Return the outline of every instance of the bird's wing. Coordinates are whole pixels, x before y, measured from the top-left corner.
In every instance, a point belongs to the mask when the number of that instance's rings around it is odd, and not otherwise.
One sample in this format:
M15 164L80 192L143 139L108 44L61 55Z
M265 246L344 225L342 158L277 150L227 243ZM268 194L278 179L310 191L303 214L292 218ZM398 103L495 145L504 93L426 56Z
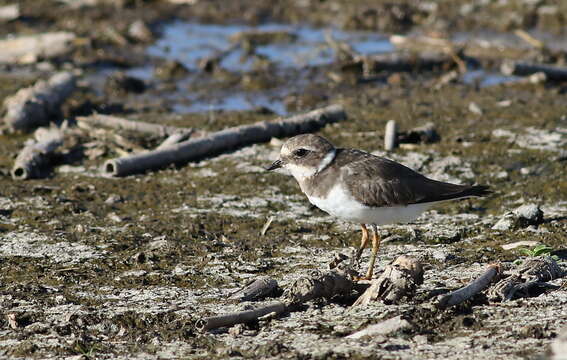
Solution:
M341 169L341 177L350 190L353 197L360 202L370 207L401 206L411 204L433 202L472 196L481 196L487 193L487 187L450 184L430 179L397 162L367 153L355 150L345 149Z

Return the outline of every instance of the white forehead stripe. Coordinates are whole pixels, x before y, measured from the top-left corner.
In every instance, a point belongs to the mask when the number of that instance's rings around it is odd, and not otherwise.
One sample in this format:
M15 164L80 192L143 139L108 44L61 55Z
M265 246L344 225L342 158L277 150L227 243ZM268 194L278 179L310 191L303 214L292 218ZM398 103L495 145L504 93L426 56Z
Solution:
M334 149L330 151L329 151L322 160L317 169L317 172L320 172L330 165L330 164L334 159L336 154L336 150Z

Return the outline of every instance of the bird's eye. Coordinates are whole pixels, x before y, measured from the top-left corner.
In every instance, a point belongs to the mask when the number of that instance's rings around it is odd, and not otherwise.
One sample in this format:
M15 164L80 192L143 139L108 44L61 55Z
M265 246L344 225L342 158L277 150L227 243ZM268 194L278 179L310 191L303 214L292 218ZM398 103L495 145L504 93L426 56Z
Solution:
M302 157L306 156L309 152L309 150L303 148L299 148L299 149L293 151L293 155L297 157Z

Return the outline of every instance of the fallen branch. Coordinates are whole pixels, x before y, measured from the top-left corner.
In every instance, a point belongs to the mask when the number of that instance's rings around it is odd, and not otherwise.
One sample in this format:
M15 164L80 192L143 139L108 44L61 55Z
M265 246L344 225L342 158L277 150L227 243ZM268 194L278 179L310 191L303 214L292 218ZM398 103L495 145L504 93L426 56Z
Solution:
M205 331L221 327L228 327L240 323L252 322L257 320L261 317L272 313L279 314L288 311L292 311L296 309L305 302L318 298L330 298L337 295L345 295L350 294L354 286L351 268L342 268L340 271L334 270L326 272L322 272L316 271L309 276L303 277L295 281L285 292L282 301L270 303L252 310L248 310L220 315L206 318L198 320L195 326L199 331Z
M363 305L367 305L371 302L379 299L387 303L395 303L404 297L411 298L415 293L416 288L423 283L423 268L421 264L417 259L406 256L399 256L392 264L385 267L384 271L379 278L372 280L370 286L356 301L352 306Z
M157 124L135 121L108 115L99 114L96 114L85 117L76 117L79 124L82 122L95 126L102 126L122 130L136 131L137 132L153 135L163 136L182 135L191 134L196 131L191 128L182 128Z
M31 178L39 178L43 169L49 164L55 150L63 144L63 132L57 128L49 128L51 129L40 128L34 133L35 140L29 141L16 158L11 174L14 180L23 180Z
M512 61L506 61L502 63L500 70L504 75L528 76L537 73L543 73L548 81L563 81L567 80L567 68L555 66L539 64L530 64Z
M21 89L15 94L5 99L4 106L6 113L4 120L5 124L13 130L29 131L37 127L45 125L49 122L50 116L57 112L62 104L75 88L75 78L70 72L62 72L54 75L46 81L39 81L31 87Z
M232 149L256 143L269 141L273 137L284 137L317 130L327 124L345 119L346 115L342 106L334 105L322 109L280 120L259 122L251 125L246 125L230 128L195 139L191 139L168 147L130 156L109 160L104 164L103 171L106 175L117 176L123 176L151 169L161 168L170 164L191 161Z
M450 293L442 297L439 301L437 305L438 308L442 309L459 304L471 298L486 288L501 272L500 265L493 264L488 266L487 270L479 277L464 287Z
M224 327L229 327L236 324L255 321L259 318L268 314L273 313L279 314L284 312L286 309L286 305L282 302L275 302L255 309L231 313L210 317L198 320L195 326L198 331L206 331L217 328Z
M0 63L34 63L41 59L46 59L55 57L66 53L71 50L71 46L76 37L72 32L52 32L34 35L21 36L0 40Z
M274 292L278 288L278 284L276 280L266 277L262 277L257 279L246 286L231 295L230 299L239 301L239 302L256 300L260 298L264 297Z

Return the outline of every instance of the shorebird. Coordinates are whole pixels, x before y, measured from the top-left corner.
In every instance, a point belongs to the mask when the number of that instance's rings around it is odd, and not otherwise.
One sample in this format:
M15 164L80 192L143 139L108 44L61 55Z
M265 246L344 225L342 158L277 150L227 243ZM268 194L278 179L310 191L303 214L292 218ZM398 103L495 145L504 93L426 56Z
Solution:
M348 222L360 224L362 231L360 246L354 258L358 261L369 240L368 224L372 229L372 251L368 270L364 278L371 279L381 240L376 226L394 223L410 222L418 217L433 205L444 201L483 196L490 194L487 186L479 185L461 185L433 180L397 162L356 149L337 148L325 138L314 134L303 134L288 139L281 148L279 159L273 162L266 170L271 171L282 167L288 170L297 181L302 191L313 205L337 218Z

